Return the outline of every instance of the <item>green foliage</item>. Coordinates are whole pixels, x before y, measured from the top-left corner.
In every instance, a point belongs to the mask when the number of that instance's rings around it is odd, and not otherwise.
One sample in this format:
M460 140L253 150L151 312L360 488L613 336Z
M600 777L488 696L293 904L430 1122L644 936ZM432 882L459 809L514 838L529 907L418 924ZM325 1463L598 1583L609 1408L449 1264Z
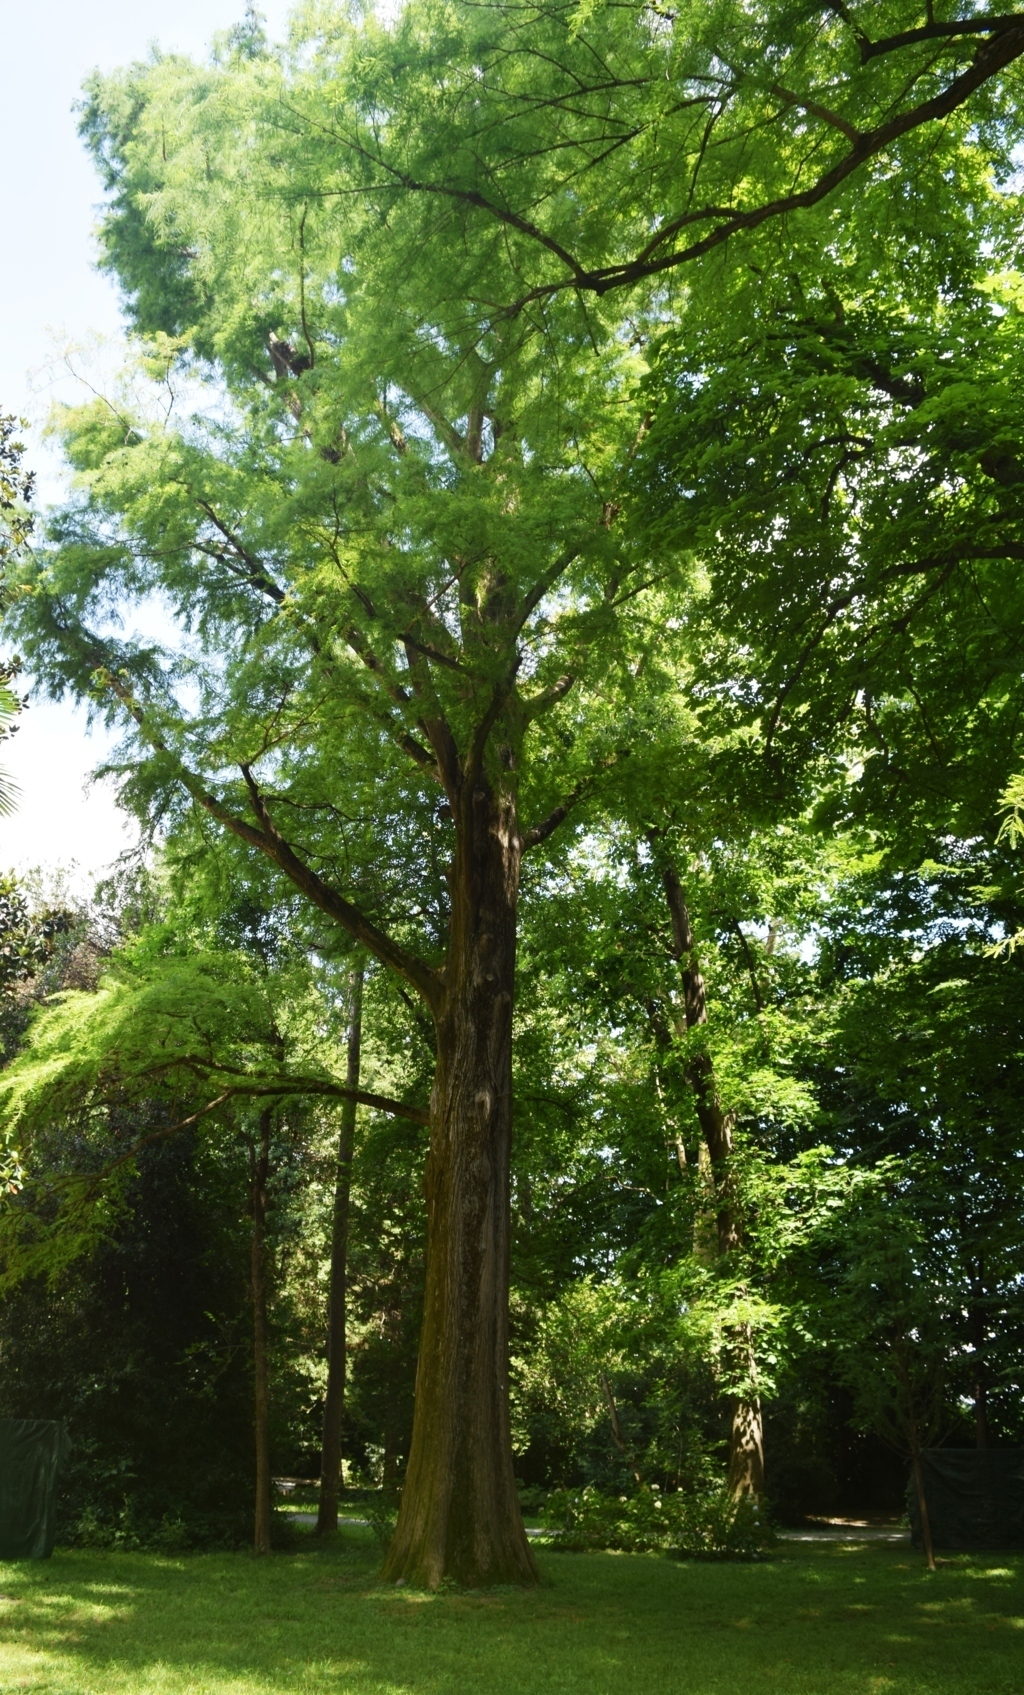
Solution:
M702 1488L718 1472L716 1450L720 1436L715 1365L695 1332L700 1321L680 1298L679 1278L622 1280L571 1281L558 1300L527 1316L514 1297L513 1392L514 1442L521 1466L533 1474L540 1464L546 1481L594 1482L612 1493L632 1486L636 1473L675 1488Z
M68 916L61 912L36 914L31 911L28 897L23 887L12 874L0 878L0 997L8 1000L16 994L18 987L36 977L52 955L56 939L69 928Z
M0 413L0 594L7 595L7 570L27 541L32 532L33 522L30 505L34 489L34 473L24 470L24 445L18 438L19 420L11 415Z
M1012 847L1019 847L1024 841L1024 776L1019 775L1011 779L1000 798L1004 813L997 841L1007 840ZM1024 929L1019 929L989 946L988 953L993 957L1012 954L1024 941Z
M1000 828L1000 839L1005 837L1014 847L1019 846L1024 839L1024 775L1011 779L1001 797L1001 802L1006 814Z
M63 1487L62 1537L98 1547L237 1545L250 1536L251 1419L247 1117L267 1090L280 1104L271 1144L272 1438L277 1469L290 1474L317 1469L323 1370L323 1255L329 1238L337 1129L333 1104L334 973L329 961L312 968L289 943L280 916L237 901L232 911L208 902L209 888L195 882L169 922L136 890L119 891L115 913L100 903L76 917L63 981L74 980L86 937L114 936L87 988L62 989L58 972L18 1059L4 1072L9 1126L19 1134L24 1184L0 1223L7 1293L0 1321L0 1348L9 1360L6 1410L68 1420L75 1450ZM421 1263L405 1238L419 1223L419 1125L411 1139L387 1121L368 1127L352 1204L360 1235L350 1257L350 1389L347 1449L351 1465L389 1429L401 1455L407 1452ZM180 1303L157 1318L146 1303L164 1281L173 1285ZM382 1036L394 1014L372 983L368 1001ZM388 1051L369 1040L364 1076L374 1084Z
M24 469L24 447L18 436L19 420L0 411L0 611L8 604L11 588L10 577L31 536L34 522L31 505L36 475ZM0 666L0 742L14 734L16 726L13 722L23 706L10 687L20 668L20 661L14 659ZM0 772L0 817L9 816L16 806L17 790L5 773Z
M15 626L47 686L98 699L128 734L126 794L148 818L200 803L229 828L248 814L242 765L303 823L303 852L333 865L350 863L350 834L389 837L368 905L435 961L444 929L444 893L423 867L446 842L423 761L408 745L441 712L458 749L468 748L498 679L525 716L505 737L529 818L539 819L645 737L649 702L680 663L683 625L711 557L696 568L693 526L619 524L627 473L650 419L675 500L683 465L667 402L638 391L667 322L682 321L688 371L713 302L750 315L750 268L816 273L835 238L868 276L895 223L905 278L921 246L919 217L961 237L964 207L984 206L1015 145L1016 105L999 97L1009 37L975 63L972 40L914 27L906 7L891 11L892 36L869 51L850 20L725 4L658 17L645 7L534 8L528 27L516 11L411 4L391 28L329 7L304 10L280 53L250 30L206 67L167 57L90 84L82 126L111 194L102 239L142 339L142 368L208 380L209 403L190 419L125 392L66 413L62 430L80 498L55 519L48 558L29 566ZM102 608L158 592L183 631L180 652L99 637ZM785 233L776 218L844 181L849 163L858 185ZM852 128L872 134L901 110L883 166L848 145ZM784 602L804 604L809 551L801 546ZM686 293L674 275L713 247L718 256ZM831 87L842 117L786 85ZM892 174L913 185L913 211L893 212ZM941 130L929 128L927 97L949 97ZM402 899L410 886L430 888L425 911Z
M1016 121L1007 106L1006 121L961 147L941 179L923 165L909 201L888 191L884 206L868 191L816 213L740 265L725 267L664 326L645 384L653 420L633 470L635 520L666 545L693 547L707 571L698 674L711 726L748 729L742 784L749 803L785 805L795 789L832 825L853 819L878 832L874 845L907 871L928 857L941 861L944 835L992 837L998 796L1019 761L1021 480L1016 448L1021 430L1018 368L1021 338L1018 187L1003 149Z
M308 968L288 960L269 970L251 952L203 947L201 936L187 937L167 924L150 926L114 953L96 989L64 992L37 1014L22 1053L0 1078L6 1133L32 1171L32 1179L0 1221L6 1280L37 1274L52 1276L102 1238L141 1152L211 1117L215 1136L233 1133L225 1108L260 1098L291 1100L336 1095L338 1084L326 1062L336 1056L316 1025L319 1009ZM54 1170L49 1150L57 1127L76 1150L73 1161Z

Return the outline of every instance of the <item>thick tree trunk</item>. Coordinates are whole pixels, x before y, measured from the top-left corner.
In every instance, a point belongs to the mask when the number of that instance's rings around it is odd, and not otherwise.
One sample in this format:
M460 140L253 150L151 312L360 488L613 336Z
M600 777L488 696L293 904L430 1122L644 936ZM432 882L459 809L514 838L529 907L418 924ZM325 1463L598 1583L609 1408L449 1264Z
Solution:
M481 778L459 797L450 938L443 996L436 1012L437 1064L431 1099L431 1139L425 1181L428 1223L424 1318L419 1352L413 1433L397 1529L384 1566L384 1578L435 1587L446 1579L469 1586L535 1582L538 1576L523 1527L514 1483L508 1396L508 1306L512 1092L511 1055L518 879L521 848L513 800Z
M346 1099L341 1108L332 1226L330 1284L328 1302L328 1375L324 1408L317 1534L337 1532L339 1487L346 1374L347 1288L347 1259L351 1179L357 1102ZM352 1090L359 1088L361 1055L362 1003L365 962L361 958L351 971L347 1055L346 1084Z
M723 1109L718 1094L712 1057L706 1048L692 1056L687 1072L707 1153L716 1204L717 1253L723 1257L735 1251L741 1243L741 1221L731 1193L730 1162L733 1150L732 1119ZM706 990L697 955L687 904L678 875L670 861L663 862L662 878L673 929L673 951L680 966L683 991L683 1030L693 1030L707 1024ZM760 1495L764 1488L763 1429L760 1396L751 1394L734 1399L731 1421L728 1478L729 1491L736 1498L746 1494ZM748 1375L753 1379L753 1348L749 1330L739 1341L747 1356Z
M251 1189L252 1205L251 1278L253 1309L254 1363L254 1425L256 1468L254 1540L254 1553L260 1557L271 1552L272 1488L270 1468L268 1326L265 1242L267 1187L272 1109L268 1108L261 1113L259 1146L250 1144Z

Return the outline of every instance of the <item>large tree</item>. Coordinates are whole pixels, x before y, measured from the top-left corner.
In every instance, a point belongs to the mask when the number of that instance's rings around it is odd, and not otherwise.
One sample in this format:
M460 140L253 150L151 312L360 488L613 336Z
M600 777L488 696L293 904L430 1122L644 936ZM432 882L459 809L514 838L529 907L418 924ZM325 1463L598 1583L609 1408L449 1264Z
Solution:
M686 574L664 550L653 564L620 521L623 479L647 426L641 359L647 335L682 305L685 280L710 253L730 265L737 248L842 191L948 180L972 125L991 126L1001 75L1024 50L1024 22L1013 15L941 21L892 4L873 33L842 4L799 13L774 5L482 8L410 5L390 31L327 8L308 11L279 55L251 29L207 68L165 58L92 85L83 122L111 197L101 239L145 347L143 367L173 401L190 377L208 384L191 417L125 392L67 414L64 439L80 483L19 603L21 638L45 684L95 699L126 729L127 792L150 819L189 804L272 864L322 914L395 972L431 1015L437 1050L427 1171L428 1265L412 1450L388 1576L427 1583L529 1581L535 1573L516 1503L509 1443L507 1329L512 1022L519 869L647 731L647 701L675 671L646 661L685 643L685 623L663 612L673 582L681 612ZM117 636L108 613L155 594L179 629L163 646ZM353 892L369 827L378 864Z

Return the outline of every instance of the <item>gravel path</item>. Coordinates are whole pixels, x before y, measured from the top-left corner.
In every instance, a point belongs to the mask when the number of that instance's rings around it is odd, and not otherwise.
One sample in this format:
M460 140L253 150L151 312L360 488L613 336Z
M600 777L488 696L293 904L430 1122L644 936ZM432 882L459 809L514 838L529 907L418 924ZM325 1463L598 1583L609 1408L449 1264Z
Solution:
M778 1534L781 1541L846 1543L855 1542L880 1542L910 1545L910 1530L897 1527L861 1526L837 1527L833 1526L781 1530Z
M306 1525L315 1526L318 1516L314 1513L298 1512L287 1514L289 1520ZM366 1527L370 1524L368 1520L339 1514L339 1529L349 1525ZM546 1534L543 1530L536 1528L526 1528L527 1537L537 1537Z
M811 1528L789 1529L778 1532L781 1541L821 1543L877 1542L910 1545L910 1533L908 1529L888 1526L816 1526ZM296 1512L288 1515L289 1519L304 1525L315 1526L316 1513ZM341 1515L339 1519L339 1528L349 1525L367 1527L369 1520ZM527 1528L526 1535L531 1538L543 1536L546 1532L537 1528Z

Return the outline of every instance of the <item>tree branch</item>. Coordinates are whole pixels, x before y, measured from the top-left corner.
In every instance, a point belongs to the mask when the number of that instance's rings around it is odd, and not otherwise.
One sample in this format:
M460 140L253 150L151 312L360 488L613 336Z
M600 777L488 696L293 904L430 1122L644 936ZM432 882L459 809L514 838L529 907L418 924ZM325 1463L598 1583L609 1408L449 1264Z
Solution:
M370 1092L312 1078L287 1078L276 1082L272 1079L255 1077L250 1085L239 1086L235 1093L247 1096L285 1097L297 1095L316 1095L351 1101L421 1125L428 1125L430 1121L429 1111Z
M491 699L474 732L462 772L461 792L465 796L470 796L483 765L483 758L489 736L502 710L510 698L519 662L518 657L508 675L502 680L494 684Z
M238 1098L279 1098L307 1094L315 1094L353 1100L358 1103L422 1125L430 1124L428 1111L369 1092L311 1078L279 1079L252 1077L248 1083L231 1085L190 1115L169 1126L164 1126L137 1139L126 1151L94 1173L70 1174L56 1185L71 1187L78 1183L84 1186L83 1200L99 1185L150 1145L190 1128L230 1100ZM213 1066L212 1071L231 1069Z
M549 590L563 573L580 554L580 546L565 550L559 556L546 573L542 575L524 597L515 626L517 632L521 631L527 620Z
M98 1173L75 1173L57 1178L52 1184L53 1188L71 1188L76 1182L85 1186L85 1198L100 1183L132 1159L147 1146L191 1127L232 1098L236 1091L231 1087L196 1111L173 1125L162 1127L136 1140L127 1151L103 1166Z
M434 753L442 784L452 805L456 805L462 779L462 771L456 742L446 717L437 699L422 649L406 637L404 641L406 656L416 696L429 702L429 716L425 713L420 720L420 726L427 738Z
M464 438L445 416L421 393L415 392L406 384L407 390L412 401L423 413L439 434L451 454L455 457L462 457L466 451L466 443Z
M999 18L970 20L960 26L926 26L921 32L911 32L911 40L928 39L932 29L937 36L990 31L992 37L976 54L973 63L951 82L943 92L872 129L860 133L848 153L805 190L796 191L750 209L710 208L684 213L667 223L634 260L584 271L572 260L572 275L534 287L505 310L505 315L515 317L531 303L570 289L590 291L602 295L616 288L627 287L698 259L736 235L794 211L809 209L828 197L868 161L912 130L951 115L984 83L1024 54L1024 13ZM655 248L686 225L709 218L718 219L717 227L698 241L659 257L650 256ZM892 49L898 38L872 45L862 38L862 52L867 58Z
M388 413L385 402L381 399L377 398L374 403L374 409L384 425L390 440L396 451L403 456L408 452L408 443L396 420Z
M417 180L358 142L325 125L313 125L329 134L336 141L370 162L384 172L396 183L410 191L432 194L452 199L485 211L493 217L537 241L549 250L572 270L578 270L578 265L569 252L539 227L512 210L488 199L477 191L460 188L456 186ZM302 122L309 124L308 116L296 112Z
M564 800L543 819L524 833L521 838L523 852L547 839L581 799L585 797L603 773L628 756L630 750L626 748L617 751L599 762L598 767L580 779Z
M1020 22L1021 14L996 15L943 22L932 21L925 25L873 42L861 33L860 46L862 62L920 42L952 38L979 33L999 33L1011 28Z
M524 715L527 723L548 711L566 695L577 682L576 675L567 673L532 698L524 701Z
M409 691L389 677L385 667L361 631L352 625L345 632L345 640L371 673L381 681L392 699L400 706L408 705L411 698Z
M433 1011L438 1004L442 990L442 976L379 929L354 906L321 880L277 831L248 766L241 767L254 812L262 828L254 829L213 796L201 781L147 723L145 713L122 678L103 665L95 671L119 699L151 747L173 763L175 777L205 811L231 833L269 858L310 901L382 961L415 987Z
M747 969L757 1013L761 1016L765 1010L764 1000L757 974L754 957L747 937L739 921L734 919L728 919L730 926L739 939Z
M409 691L389 678L386 669L362 633L354 626L345 631L345 640L367 668L382 684L394 702L401 708L407 707L412 699ZM390 730L398 745L423 768L427 770L439 781L444 783L434 755L426 748L403 726L398 726L386 718Z
M267 1097L282 1098L308 1095L347 1100L425 1125L429 1123L429 1111L373 1092L340 1084L333 1080L293 1074L289 1076L259 1073L190 1055L176 1055L162 1066L154 1067L151 1071L164 1073L177 1067L182 1067L206 1077L238 1076L245 1080L230 1085L229 1094L244 1097ZM220 1096L217 1104L228 1097Z
M318 908L335 921L378 958L411 983L433 1009L438 1005L442 989L441 975L380 930L357 908L325 883L298 855L276 828L263 797L247 765L242 765L241 770L247 786L253 811L261 826L261 832L251 832L260 848ZM217 811L227 815L220 818L227 828L240 835L248 828L221 807Z
M248 551L228 526L223 523L212 506L204 500L197 499L197 504L232 548L237 556L248 569L248 580L278 604L283 603L287 595L265 572L260 561Z
M637 1484L642 1484L642 1477L638 1467L635 1451L627 1443L621 1428L614 1396L608 1378L602 1370L598 1375L609 1410L613 1439L617 1447L629 1464Z
M810 113L841 132L852 142L859 142L861 134L854 125L839 114L808 98L797 94L776 83L772 85L771 92L788 104Z
M580 780L564 801L560 802L545 818L525 831L521 837L522 851L525 852L546 840L564 820L585 794L595 779L592 774Z

